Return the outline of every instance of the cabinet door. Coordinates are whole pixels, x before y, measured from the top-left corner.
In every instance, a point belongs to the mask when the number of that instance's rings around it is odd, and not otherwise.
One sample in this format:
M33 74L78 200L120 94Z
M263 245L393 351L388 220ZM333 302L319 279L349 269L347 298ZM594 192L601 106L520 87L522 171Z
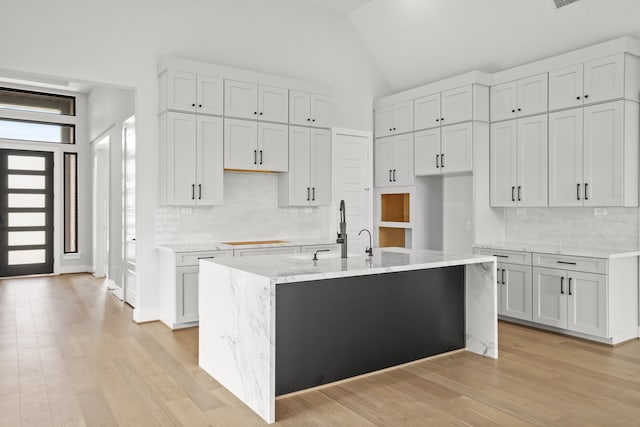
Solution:
M258 153L257 157L258 169L262 170L278 172L284 172L288 171L288 142L289 130L287 125L271 123L258 123Z
M624 122L623 118L624 108L623 101L601 104L584 108L584 206L623 206L624 200L623 182L624 178L624 152L623 129Z
M223 102L224 86L222 78L201 75L197 75L197 112L201 114L223 115Z
M241 82L230 80L225 80L225 105L224 112L225 116L231 117L251 119L256 119L258 115L258 110L257 106L258 98L258 85L251 83Z
M490 87L490 115L491 121L496 121L508 119L516 117L516 106L517 86L517 82L510 82Z
M548 206L548 141L547 114L518 120L518 130L517 147L518 165L517 169L518 177L517 181L518 187L516 192L517 196L518 206L527 207L537 207Z
M329 205L331 198L331 134L329 130L311 129L310 177L311 193L311 205L318 206L325 205Z
M398 104L394 107L394 118L393 133L397 134L409 132L413 132L413 120L414 116L413 107L413 101L410 101Z
M504 314L502 299L502 272L505 265L501 263L497 263L496 277L497 295L497 309L499 316Z
M331 107L330 98L327 96L319 95L315 94L311 94L310 98L311 124L312 126L319 127L327 128L331 127Z
M515 190L517 179L517 120L503 122L491 124L490 157L490 198L492 207L509 207L516 206L515 194Z
M256 170L258 166L257 137L258 132L257 129L258 124L254 121L238 120L224 118L224 169Z
M305 92L289 91L289 123L293 125L310 125L311 120L310 105L310 94Z
M388 136L393 133L394 121L394 106L389 106L391 107L386 107L375 110L375 137L378 138Z
M578 108L549 114L549 206L555 207L562 206L582 206L583 180L583 108Z
M549 110L554 110L579 106L583 104L583 64L579 64L571 67L553 71L549 73Z
M568 295L568 329L579 332L602 337L607 337L607 317L606 302L607 294L606 290L607 282L607 276L603 275L578 272L569 272Z
M441 112L440 107L440 93L417 99L414 102L414 129L416 130L427 129L437 127L440 125Z
M584 63L584 98L585 103L595 103L624 97L624 55L620 54Z
M196 167L196 114L168 112L166 116L166 175L166 200L168 205L195 205Z
M258 86L258 120L287 123L288 115L288 106L289 98L287 89L278 88L263 86Z
M441 171L444 173L468 172L472 170L473 160L472 139L473 141L473 126L471 122L455 125L442 127L442 152L440 160Z
M176 267L176 324L198 321L198 278L199 266L191 266L187 267Z
M548 108L548 73L542 74L519 80L518 82L517 95L517 112L519 116L537 114L546 112Z
M394 140L391 136L386 138L380 138L375 140L374 147L374 170L375 186L389 186L393 185L392 178L392 172L394 165Z
M562 270L539 268L533 268L533 314L532 318L534 322L566 329L567 327L567 287L568 283L566 271Z
M510 317L531 321L532 319L532 270L530 266L526 266L507 264L502 265L504 277L504 282L501 281L501 314Z
M393 185L412 185L414 182L414 160L413 133L402 135L394 137L394 156L393 179Z
M223 202L223 172L224 167L223 160L223 119L218 117L214 117L198 115L196 121L197 125L196 132L196 147L197 159L196 174L197 178L196 199L196 205L221 205Z
M289 157L290 161L289 170L289 204L295 206L309 205L311 197L310 170L311 146L310 128L302 127L289 126Z
M196 112L196 75L192 73L169 70L167 72L167 107L169 110L173 110L189 112Z
M469 121L473 119L473 111L472 106L473 102L472 91L472 85L468 85L463 87L447 91L441 93L441 124L444 125L457 123L465 121Z
M441 173L440 165L441 145L441 128L437 128L414 133L414 166L416 175L432 175Z

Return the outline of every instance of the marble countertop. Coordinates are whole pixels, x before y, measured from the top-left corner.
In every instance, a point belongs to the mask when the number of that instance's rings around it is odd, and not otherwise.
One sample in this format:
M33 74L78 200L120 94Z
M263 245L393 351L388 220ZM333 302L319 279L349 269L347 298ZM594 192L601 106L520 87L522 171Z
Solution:
M277 284L308 281L376 274L454 266L490 262L494 262L495 258L491 256L453 253L445 253L438 251L405 249L399 248L374 249L374 256L351 255L346 259L340 258L339 252L321 253L318 261L312 261L312 254L280 255L268 255L259 257L219 258L208 260L201 260L201 262L210 262L271 279L272 283Z
M561 246L537 243L517 242L491 242L489 243L475 244L473 248L482 249L490 249L535 252L541 253L599 258L611 259L638 256L640 256L640 249L636 248L595 248L577 247Z
M245 249L267 248L280 247L305 246L336 244L335 240L325 239L281 239L284 243L262 243L242 245L232 245L221 242L213 242L195 243L189 244L185 243L181 244L162 244L156 245L156 249L173 252L192 252L207 251L222 250Z

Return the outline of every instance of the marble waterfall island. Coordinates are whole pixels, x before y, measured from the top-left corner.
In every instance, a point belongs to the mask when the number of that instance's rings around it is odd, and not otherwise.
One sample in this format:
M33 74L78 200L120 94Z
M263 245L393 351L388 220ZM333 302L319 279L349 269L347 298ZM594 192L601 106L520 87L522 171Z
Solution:
M342 259L335 253L320 253L318 261L312 261L312 255L279 255L201 260L199 279L199 365L214 378L269 423L275 422L275 400L278 396L440 354L461 349L497 359L497 295L495 282L496 262L494 257L463 254L448 254L429 250L384 249L376 251L373 257L359 256Z

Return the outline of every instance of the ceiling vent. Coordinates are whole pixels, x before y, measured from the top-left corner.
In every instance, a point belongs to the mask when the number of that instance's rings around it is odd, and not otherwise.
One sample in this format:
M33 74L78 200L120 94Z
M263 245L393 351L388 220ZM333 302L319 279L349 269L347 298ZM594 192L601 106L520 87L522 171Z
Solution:
M566 6L579 0L554 0L555 2L556 7L559 8Z

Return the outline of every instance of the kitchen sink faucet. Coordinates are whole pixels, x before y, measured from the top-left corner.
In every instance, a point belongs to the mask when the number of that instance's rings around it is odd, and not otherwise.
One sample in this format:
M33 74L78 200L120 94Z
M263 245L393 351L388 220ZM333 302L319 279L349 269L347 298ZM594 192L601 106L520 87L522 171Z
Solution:
M347 244L346 221L345 204L343 199L340 202L340 209L339 207L340 215L339 231L337 234L337 238L336 243L341 244L341 258L347 258Z

